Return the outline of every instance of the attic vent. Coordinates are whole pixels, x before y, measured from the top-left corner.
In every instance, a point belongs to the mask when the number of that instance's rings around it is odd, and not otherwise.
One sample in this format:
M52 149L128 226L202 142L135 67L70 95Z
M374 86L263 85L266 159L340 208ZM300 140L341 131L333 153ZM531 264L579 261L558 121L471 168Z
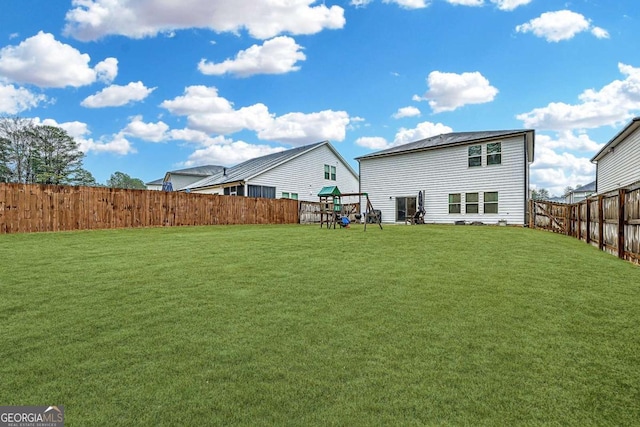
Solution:
M227 168L225 168L227 167L223 168L223 176L226 176L227 174Z

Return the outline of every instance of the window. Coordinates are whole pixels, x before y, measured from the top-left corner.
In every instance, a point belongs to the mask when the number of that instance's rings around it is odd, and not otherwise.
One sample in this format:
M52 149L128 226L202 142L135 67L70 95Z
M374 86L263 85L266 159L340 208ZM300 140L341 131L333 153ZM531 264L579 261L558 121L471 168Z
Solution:
M272 198L272 199L276 198L276 188L274 187L254 185L248 185L248 196L253 197Z
M244 194L244 187L243 185L240 185L236 186L225 187L222 194L226 195L234 195L243 196Z
M298 193L296 193L282 192L282 198L286 198L291 199L298 200Z
M335 181L336 179L336 166L332 166L324 164L324 179L326 180L330 180Z
M498 192L484 192L484 214L498 214Z
M416 197L396 197L396 221L405 221L406 218L411 217L416 213L417 207Z
M478 209L478 193L466 193L465 196L465 213L468 214L476 214L479 212Z
M298 200L298 193L291 193L290 196L291 199Z
M482 145L476 145L468 147L468 167L477 167L481 166L482 162Z
M461 213L461 195L460 193L456 193L454 194L449 194L449 214L457 214Z
M487 144L487 162L486 160L487 165L492 165L501 164L501 142L491 143Z
M282 198L289 198L289 193L287 192L283 192L282 194Z

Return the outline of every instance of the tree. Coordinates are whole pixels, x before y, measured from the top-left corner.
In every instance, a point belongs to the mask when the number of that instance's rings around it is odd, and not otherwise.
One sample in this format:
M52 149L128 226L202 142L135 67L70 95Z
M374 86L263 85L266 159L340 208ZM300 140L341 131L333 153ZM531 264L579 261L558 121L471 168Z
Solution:
M550 196L548 190L542 188L540 189L533 189L532 192L531 196L533 200L544 200L549 199Z
M118 172L113 173L106 183L107 186L113 188L136 189L146 189L146 185L142 180L137 178L133 178L127 174L122 172L116 171Z
M36 125L32 120L16 117L11 118L0 118L0 181L8 182L68 185L87 184L95 181L89 172L84 169L82 163L84 155L79 149L74 139L64 130L56 126Z
M568 196L572 191L573 193L574 189L572 186L568 186L564 188L563 196Z
M82 161L84 154L78 150L77 143L61 128L50 126L38 126L32 129L33 135L33 145L35 149L32 156L32 166L35 179L34 182L45 184L71 184L75 183L75 176L84 171L82 167Z

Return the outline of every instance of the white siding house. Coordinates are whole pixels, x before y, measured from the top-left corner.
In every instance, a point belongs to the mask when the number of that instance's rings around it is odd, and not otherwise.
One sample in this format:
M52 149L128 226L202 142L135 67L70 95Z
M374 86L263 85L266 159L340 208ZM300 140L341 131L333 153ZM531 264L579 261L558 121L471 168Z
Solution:
M511 130L505 131L467 132L444 134L359 157L361 190L368 194L374 208L382 211L382 221L387 223L403 221L415 212L418 191L424 191L425 222L438 223L452 223L459 221L492 224L504 221L508 224L525 225L528 199L529 175L529 164L533 161L535 134L533 130Z
M636 117L620 132L603 147L591 160L596 163L596 189L597 193L605 193L634 183L640 181L640 117Z
M229 168L225 168L219 173L187 185L184 189L195 193L242 195L252 197L289 198L308 201L318 201L318 193L324 186L338 186L341 192L357 192L359 188L358 175L337 151L328 141L321 142L252 159Z

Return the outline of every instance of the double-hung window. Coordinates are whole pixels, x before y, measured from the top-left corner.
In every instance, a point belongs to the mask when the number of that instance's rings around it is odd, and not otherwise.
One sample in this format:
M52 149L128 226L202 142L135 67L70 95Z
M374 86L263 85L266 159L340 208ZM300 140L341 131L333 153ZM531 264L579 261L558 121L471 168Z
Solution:
M468 167L480 167L482 164L482 145L474 145L468 147Z
M336 166L332 166L324 164L324 179L326 180L330 180L335 181L336 179Z
M494 165L501 164L501 142L491 143L487 144L487 148L486 165Z
M498 214L498 192L484 192L484 214Z
M459 193L451 193L453 194L449 194L449 214L457 214L461 213L461 194Z
M466 193L465 196L465 213L468 214L476 214L479 212L478 207L478 193Z

